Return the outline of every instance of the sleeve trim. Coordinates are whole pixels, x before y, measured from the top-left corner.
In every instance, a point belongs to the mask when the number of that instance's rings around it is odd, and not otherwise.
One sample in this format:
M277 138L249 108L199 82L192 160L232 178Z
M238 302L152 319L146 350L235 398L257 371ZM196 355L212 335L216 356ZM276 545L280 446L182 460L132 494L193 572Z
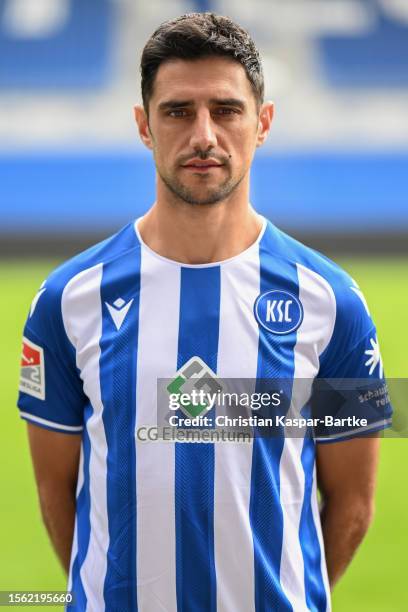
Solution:
M61 431L80 432L83 430L83 426L71 426L53 422L20 410L20 415L23 419L49 427L51 427Z
M322 437L316 437L315 441L319 443L325 442L338 441L354 436L360 433L366 433L375 431L386 428L391 426L392 422L391 418L387 419L384 419L363 427L362 427L330 436Z

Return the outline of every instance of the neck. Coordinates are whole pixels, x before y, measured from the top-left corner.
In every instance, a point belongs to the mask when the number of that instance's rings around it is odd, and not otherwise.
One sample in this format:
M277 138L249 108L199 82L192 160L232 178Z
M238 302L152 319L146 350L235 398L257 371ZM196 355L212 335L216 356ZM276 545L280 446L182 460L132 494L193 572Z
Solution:
M139 223L138 227L143 241L154 251L162 256L181 263L196 264L205 264L224 260L236 256L254 243L258 237L262 226L262 221L249 204L249 182L244 180L228 198L216 204L204 205L188 204L175 197L159 179L156 202Z

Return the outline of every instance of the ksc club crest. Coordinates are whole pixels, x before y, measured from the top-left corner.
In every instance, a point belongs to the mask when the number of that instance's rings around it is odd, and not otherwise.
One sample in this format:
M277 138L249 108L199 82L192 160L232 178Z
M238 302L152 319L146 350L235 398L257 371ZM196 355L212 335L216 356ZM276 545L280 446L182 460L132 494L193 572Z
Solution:
M258 324L268 331L272 333L280 335L287 334L296 330L302 322L303 318L303 308L301 303L296 296L286 291L280 290L272 290L259 295L254 304L254 313Z

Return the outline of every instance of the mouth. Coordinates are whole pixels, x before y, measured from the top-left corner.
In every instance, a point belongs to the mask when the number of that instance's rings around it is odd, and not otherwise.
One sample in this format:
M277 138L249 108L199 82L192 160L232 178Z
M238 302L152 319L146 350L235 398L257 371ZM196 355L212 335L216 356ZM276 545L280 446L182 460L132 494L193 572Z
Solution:
M187 163L182 165L182 168L185 169L196 172L201 173L209 172L209 171L220 168L224 165L214 160L192 160Z

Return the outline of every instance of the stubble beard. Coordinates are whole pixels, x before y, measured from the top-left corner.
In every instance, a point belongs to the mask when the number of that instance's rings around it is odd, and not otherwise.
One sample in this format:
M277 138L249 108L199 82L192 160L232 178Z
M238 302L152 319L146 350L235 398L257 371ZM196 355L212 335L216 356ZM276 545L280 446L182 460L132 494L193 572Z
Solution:
M200 197L197 193L200 189L200 187L195 188L194 190L188 187L180 181L174 176L167 176L157 168L157 171L161 179L166 186L176 198L188 204L199 206L213 205L227 199L243 180L244 176L240 177L234 181L230 175L224 182L214 188L210 189L203 185L204 194Z

